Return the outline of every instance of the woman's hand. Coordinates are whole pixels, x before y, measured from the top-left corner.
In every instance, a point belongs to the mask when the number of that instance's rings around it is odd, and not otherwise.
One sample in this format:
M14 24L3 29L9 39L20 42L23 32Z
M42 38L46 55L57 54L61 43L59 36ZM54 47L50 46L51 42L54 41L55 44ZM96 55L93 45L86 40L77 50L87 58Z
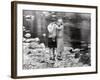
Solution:
M58 29L62 29L63 27L63 25L58 26L57 24L56 28Z

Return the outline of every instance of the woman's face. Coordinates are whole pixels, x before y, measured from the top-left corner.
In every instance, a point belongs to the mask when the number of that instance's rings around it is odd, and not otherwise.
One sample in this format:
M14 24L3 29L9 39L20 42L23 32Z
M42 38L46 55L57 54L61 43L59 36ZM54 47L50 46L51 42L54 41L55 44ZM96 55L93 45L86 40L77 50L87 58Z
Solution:
M63 21L62 19L58 19L57 22L58 25L60 25L64 22Z

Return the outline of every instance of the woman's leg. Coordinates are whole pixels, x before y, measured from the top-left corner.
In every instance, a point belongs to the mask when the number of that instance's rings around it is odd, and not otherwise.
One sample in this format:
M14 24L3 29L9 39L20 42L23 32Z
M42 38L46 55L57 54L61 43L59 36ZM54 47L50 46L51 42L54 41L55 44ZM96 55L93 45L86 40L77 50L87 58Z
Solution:
M62 38L58 38L57 47L57 56L58 60L62 60L62 53L64 49L62 48L64 48L63 39Z

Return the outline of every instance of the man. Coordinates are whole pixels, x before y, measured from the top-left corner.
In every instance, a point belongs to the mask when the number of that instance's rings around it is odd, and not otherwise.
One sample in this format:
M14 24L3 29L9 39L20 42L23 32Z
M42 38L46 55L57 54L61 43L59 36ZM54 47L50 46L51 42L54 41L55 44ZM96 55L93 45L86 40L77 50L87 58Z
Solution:
M55 51L57 47L57 43L56 34L56 28L57 26L55 22L51 22L47 27L48 33L49 31L48 40L48 46L50 49L50 57L51 55L50 59L52 60L55 60Z

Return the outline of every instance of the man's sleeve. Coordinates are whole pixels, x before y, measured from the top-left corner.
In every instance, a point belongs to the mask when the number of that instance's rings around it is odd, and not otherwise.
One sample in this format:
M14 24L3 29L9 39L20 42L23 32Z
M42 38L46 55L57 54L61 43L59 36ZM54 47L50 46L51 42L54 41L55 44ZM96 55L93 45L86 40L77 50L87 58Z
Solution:
M52 32L52 27L50 23L47 27L48 31L51 32Z

